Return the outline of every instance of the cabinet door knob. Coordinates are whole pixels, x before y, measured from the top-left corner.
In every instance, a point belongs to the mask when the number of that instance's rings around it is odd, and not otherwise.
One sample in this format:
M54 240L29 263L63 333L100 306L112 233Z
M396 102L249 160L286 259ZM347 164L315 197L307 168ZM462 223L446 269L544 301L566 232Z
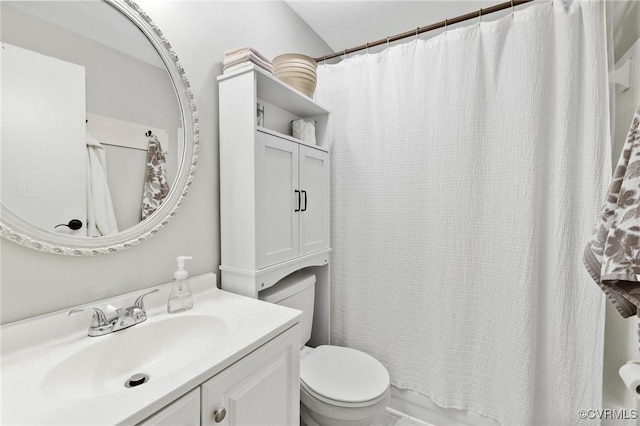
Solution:
M307 202L307 192L304 190L301 191L301 192L304 196L304 208L301 209L302 213L303 212L307 210L308 203Z
M226 415L226 409L223 407L213 411L213 417L215 422L218 423L223 421Z

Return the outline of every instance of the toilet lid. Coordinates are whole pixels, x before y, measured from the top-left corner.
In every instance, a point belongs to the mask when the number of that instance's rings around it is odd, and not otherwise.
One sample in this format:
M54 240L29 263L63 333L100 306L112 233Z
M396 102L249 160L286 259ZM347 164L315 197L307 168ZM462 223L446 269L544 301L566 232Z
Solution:
M367 354L354 349L335 346L319 346L301 360L300 371L301 382L311 391L331 400L342 402L363 402L375 399L383 394L388 388L390 380L387 370L379 361Z

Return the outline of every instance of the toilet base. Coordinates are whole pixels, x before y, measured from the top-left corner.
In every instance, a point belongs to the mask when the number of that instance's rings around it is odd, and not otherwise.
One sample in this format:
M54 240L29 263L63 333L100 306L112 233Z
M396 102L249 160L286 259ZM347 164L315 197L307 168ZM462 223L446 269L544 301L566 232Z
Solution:
M300 404L300 426L319 426L318 423L313 420L308 414L305 409L304 409L302 404Z
M358 407L345 407L330 405L318 400L307 393L305 389L301 387L301 398L300 409L301 425L312 426L370 426L389 404L390 398L390 389L388 388L384 395L372 404ZM306 404L311 405L310 409Z
M315 419L310 416L307 409L303 407L303 404L301 404L300 411L300 426L370 426L376 418L371 419L356 421L340 421L340 423L336 423L335 419L329 420L327 418L327 423L321 424L315 421Z

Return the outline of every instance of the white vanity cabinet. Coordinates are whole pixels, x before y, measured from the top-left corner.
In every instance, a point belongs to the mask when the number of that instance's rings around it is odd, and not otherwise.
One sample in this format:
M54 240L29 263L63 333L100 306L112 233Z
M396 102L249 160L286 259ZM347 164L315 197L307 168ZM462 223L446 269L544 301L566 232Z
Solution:
M256 298L259 292L271 286L284 277L302 268L312 268L317 277L312 345L327 344L329 339L329 277L330 229L329 212L330 190L329 163L330 115L328 110L267 72L248 63L245 68L219 76L220 156L221 283L224 290ZM300 118L316 120L316 145L291 137L291 121ZM260 122L257 116L258 109L262 112Z
M206 381L196 388L143 421L137 426L190 426L203 425L248 426L259 425L264 426L297 425L299 421L299 326L296 325L260 347Z

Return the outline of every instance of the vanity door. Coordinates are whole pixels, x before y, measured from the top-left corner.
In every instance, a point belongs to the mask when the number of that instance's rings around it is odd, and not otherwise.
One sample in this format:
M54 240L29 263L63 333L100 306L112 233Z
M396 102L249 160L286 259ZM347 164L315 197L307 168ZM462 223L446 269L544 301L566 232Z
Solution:
M200 425L200 388L198 387L172 403L137 425L138 426L195 426Z
M299 325L296 325L215 376L201 386L202 396L202 404L201 425L252 426L256 425L269 426L295 425L299 424Z

